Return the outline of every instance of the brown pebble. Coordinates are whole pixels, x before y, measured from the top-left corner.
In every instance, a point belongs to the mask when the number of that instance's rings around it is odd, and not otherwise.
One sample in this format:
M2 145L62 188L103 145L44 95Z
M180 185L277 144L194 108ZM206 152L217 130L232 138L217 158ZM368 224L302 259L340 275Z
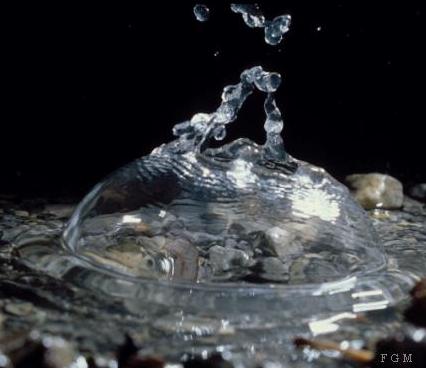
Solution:
M300 337L294 340L294 344L298 347L302 347L307 346L320 351L323 350L331 350L336 351L341 353L344 358L355 361L359 363L367 363L372 361L374 357L374 353L372 351L366 350L349 348L345 349L341 348L340 344L336 342L329 341L323 340L311 340Z
M407 321L413 324L421 327L426 328L426 278L418 282L415 286L410 292L412 299L410 306L404 311L404 316Z

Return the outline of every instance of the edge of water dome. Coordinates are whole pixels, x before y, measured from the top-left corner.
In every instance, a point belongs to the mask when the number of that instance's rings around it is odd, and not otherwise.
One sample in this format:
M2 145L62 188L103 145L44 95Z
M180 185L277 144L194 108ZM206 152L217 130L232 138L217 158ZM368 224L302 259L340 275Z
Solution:
M181 155L185 153L193 153L208 161L214 159L218 153L232 154L229 150L238 139L219 148L211 148L205 147L211 137L221 141L226 135L225 126L235 120L238 112L246 99L255 89L267 94L264 106L266 117L265 125L266 141L264 145L255 145L259 152L259 156L269 160L286 163L290 161L303 164L306 163L293 158L285 152L281 134L283 123L281 113L275 103L273 95L281 83L281 76L277 73L264 71L262 67L258 66L245 70L240 76L240 82L235 85L225 86L222 95L222 103L216 111L210 114L200 113L193 116L191 120L174 125L173 132L178 138L153 150L150 155L162 154L173 155ZM273 283L261 284L247 283L243 285L239 283L215 283L207 282L199 283L165 280L158 280L140 277L133 277L116 270L108 270L106 266L101 266L91 259L80 254L75 247L79 236L78 227L82 218L92 206L96 200L99 193L112 177L123 168L119 168L94 187L78 206L67 225L61 239L62 245L74 256L94 269L127 279L137 283L172 286L176 288L209 290L213 291L234 290L267 292L286 291L306 294L310 292L323 291L331 291L340 285L352 280L372 274L385 268L387 264L386 253L369 271L360 271L338 279L324 282L287 285ZM332 182L338 182L323 169L315 166L311 166L321 170ZM132 166L139 159L135 159L124 167ZM377 246L383 251L380 241ZM207 155L210 151L214 157Z
M223 314L228 317L232 314L237 321L240 314L252 314L258 316L268 303L269 319L273 313L282 318L294 316L303 317L313 316L313 309L319 309L321 313L334 312L377 310L393 306L406 297L408 291L413 285L413 278L408 278L400 273L389 271L374 275L374 270L362 275L353 275L329 282L292 285L267 284L263 285L253 284L195 283L134 277L106 268L87 258L69 251L60 238L53 238L48 242L40 242L36 240L28 240L21 243L14 243L20 256L19 260L22 265L85 289L94 291L135 304L134 312L138 313L140 307L148 302L162 305L179 307L184 311L193 312L195 308L216 314Z
M216 283L208 282L197 283L180 281L164 280L157 280L144 277L134 277L125 273L100 265L89 257L82 255L71 245L76 243L72 240L66 241L66 231L75 232L86 210L91 208L93 201L96 201L98 193L102 190L107 181L123 168L119 168L96 185L80 203L75 210L60 237L61 247L68 253L83 263L91 269L101 273L108 274L112 276L119 277L135 283L172 287L178 289L198 289L206 291L217 292L225 290L230 291L230 290L244 292L250 291L258 293L266 293L287 292L302 295L306 295L310 293L332 293L346 283L353 282L352 288L360 281L369 276L386 268L387 264L387 256L385 251L381 242L379 241L376 246L382 251L383 259L380 264L367 271L362 271L351 274L343 278L339 278L331 281L312 283L303 283L290 285L275 283L271 283L259 284L247 282L243 284L239 283L226 283L220 282ZM334 178L324 169L295 158L289 157L300 165L308 165L319 169L333 181L343 185ZM215 160L214 156L206 155L208 153L196 153L201 156L206 160ZM128 166L133 165L138 159L125 165ZM73 238L78 238L78 233L70 237ZM217 149L212 150L214 153Z
M91 270L114 277L127 280L137 284L154 285L178 289L193 290L198 290L216 292L231 291L244 293L251 292L259 294L282 292L286 292L306 295L310 293L314 295L330 294L352 290L358 282L383 269L387 266L386 262L366 272L351 274L344 278L334 280L325 282L293 284L289 285L273 283L257 284L248 282L243 284L241 283L225 283L221 282L217 283L207 282L198 283L179 281L165 280L158 280L142 277L135 277L107 267L101 266L89 257L80 254L69 248L61 236L60 240L61 246L71 255L87 266Z

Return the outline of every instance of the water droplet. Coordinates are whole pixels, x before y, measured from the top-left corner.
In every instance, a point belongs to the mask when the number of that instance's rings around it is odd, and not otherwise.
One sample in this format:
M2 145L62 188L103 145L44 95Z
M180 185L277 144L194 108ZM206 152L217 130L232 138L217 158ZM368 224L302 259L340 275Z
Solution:
M282 15L275 18L271 21L266 20L259 7L257 4L235 4L231 4L231 9L233 12L241 14L246 25L252 28L264 28L265 36L265 42L271 45L276 45L280 43L284 34L289 30L291 18L290 15Z
M210 15L210 11L208 7L206 5L200 4L196 4L193 9L194 14L197 20L201 22L204 22L208 20Z
M291 20L291 15L283 15L275 18L265 27L265 40L268 44L272 45L276 45L280 43L284 34L289 31L290 24Z
M265 26L265 18L261 12L257 4L234 4L234 3L230 5L231 9L234 13L239 13L241 14L246 25L252 28L261 28Z

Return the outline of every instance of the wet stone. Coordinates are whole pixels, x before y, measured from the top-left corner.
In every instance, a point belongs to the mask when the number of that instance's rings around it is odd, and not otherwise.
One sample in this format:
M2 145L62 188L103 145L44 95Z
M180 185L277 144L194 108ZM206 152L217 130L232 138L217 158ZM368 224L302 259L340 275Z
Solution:
M14 212L16 216L21 217L29 217L30 213L28 211L24 210L15 210Z
M46 349L44 357L45 365L52 368L59 367L71 367L75 366L75 361L77 358L76 351L71 343L59 337L45 337L42 341ZM86 361L83 359L84 363Z
M410 196L416 199L420 200L424 202L426 201L426 183L420 183L422 184L418 184L410 188L409 193Z
M34 308L33 304L29 302L19 303L11 303L13 302L6 304L4 308L4 311L10 314L17 316L26 316L32 313Z
M289 263L284 262L277 258L273 257L267 257L260 260L256 265L254 269L258 274L262 278L269 281L274 282L285 282L289 280Z
M233 268L238 267L245 267L250 265L251 261L249 255L243 251L238 249L226 248L218 245L214 245L209 250L209 262L215 271L227 271Z
M286 229L278 227L273 227L268 230L265 234L268 241L270 249L272 250L274 254L280 258L285 258L291 255L299 254L303 252L303 246L298 242L296 234Z
M72 214L73 210L74 212L75 205L63 204L49 204L47 205L46 205L43 211L43 213L53 215L60 219L65 218L69 218Z
M347 176L345 180L354 193L355 198L361 205L365 209L381 208L388 209L397 209L401 207L403 202L403 187L400 181L391 176L377 173L371 173L369 174L355 174Z
M426 328L426 279L422 279L424 280L419 281L416 285L411 291L412 300L410 306L405 310L404 315L407 320L408 321L416 325L421 327Z
M407 196L404 196L403 207L401 208L408 213L414 214L418 214L418 215L422 214L426 206L423 202L413 199Z
M60 337L49 335L44 335L37 331L18 331L7 335L4 339L0 338L0 349L12 366L17 367L87 367L86 359L81 355L77 351L72 343Z

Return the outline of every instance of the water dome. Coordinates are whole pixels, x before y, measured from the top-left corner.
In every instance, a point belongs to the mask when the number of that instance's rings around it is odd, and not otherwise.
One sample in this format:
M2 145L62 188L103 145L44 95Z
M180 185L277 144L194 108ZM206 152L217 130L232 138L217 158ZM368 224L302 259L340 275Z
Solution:
M271 286L295 286L333 283L376 271L385 265L385 257L369 219L344 186L320 168L294 158L285 151L281 135L283 124L280 112L275 103L274 93L282 81L279 74L266 72L259 66L242 72L239 84L225 87L220 107L212 114L198 113L193 118L174 127L175 140L157 148L150 153L121 168L95 186L79 205L64 231L62 239L65 247L84 261L113 273L142 281L169 283L176 285L231 287L244 288L259 284ZM244 101L256 89L265 93L265 125L266 140L263 146L243 137L218 148L210 148L208 142L226 137L226 125L234 121Z

